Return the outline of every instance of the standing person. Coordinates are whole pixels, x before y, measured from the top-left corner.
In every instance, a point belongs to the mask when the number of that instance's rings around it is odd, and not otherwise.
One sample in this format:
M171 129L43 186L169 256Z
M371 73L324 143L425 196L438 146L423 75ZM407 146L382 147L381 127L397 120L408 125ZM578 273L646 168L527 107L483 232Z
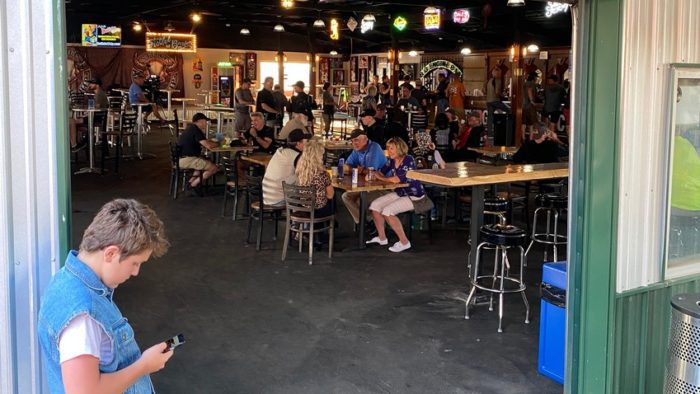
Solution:
M547 84L544 89L545 91L544 114L547 119L547 125L550 131L556 132L556 127L562 112L561 113L562 106L565 102L566 96L566 92L563 86L559 84L559 78L555 75L551 74L547 79Z
M273 154L277 147L274 142L274 129L266 124L263 113L255 112L251 114L251 128L247 131L239 136L239 138L244 145L251 145L256 147L255 151Z
M410 90L407 86L402 86L399 100L397 101L396 108L399 111L393 111L392 115L395 117L399 117L399 119L392 119L397 120L406 128L412 126L408 122L408 111L413 111L417 109L421 104L410 94Z
M376 179L390 183L408 183L407 187L398 188L389 193L374 200L369 206L378 235L367 241L367 244L388 245L384 223L388 223L400 240L388 249L392 252L401 252L411 248L411 244L406 236L401 221L397 216L398 214L414 210L414 202L425 198L425 192L422 185L419 181L407 178L407 172L416 169L416 165L412 156L408 155L408 147L404 141L399 138L393 138L386 142L389 158L381 169L376 172Z
M329 82L325 82L323 86L323 106L323 110L324 132L327 137L332 137L332 125L334 118L334 114L337 106L333 94L333 86Z
M416 86L411 92L411 96L415 98L419 103L423 110L426 111L427 107L427 95L428 91L423 84L421 79L415 80Z
M384 147L384 127L375 120L376 111L369 109L360 114L360 119L365 133L370 140L375 142L379 144L380 146Z
M212 162L201 157L202 147L210 149L220 146L218 142L211 141L206 138L203 131L205 130L209 119L203 113L197 113L192 117L192 122L182 134L178 137L178 144L181 149L181 155L179 159L179 167L186 169L195 169L193 176L189 179L189 183L192 188L197 188L202 180L205 180L218 172L219 168ZM200 171L204 171L201 176Z
M295 116L293 115L299 113L306 115L307 119L311 122L313 121L312 106L312 99L309 95L304 92L305 85L303 81L297 81L293 86L294 91L295 95L291 98L290 103L290 108L291 116Z
M464 108L465 94L465 89L460 76L453 74L450 79L451 81L447 89L448 96L449 106L456 114L460 119L463 119L465 114Z
M280 112L275 107L275 101L272 93L273 81L273 77L266 77L263 84L263 88L258 93L256 100L256 112L263 114L265 124L270 127L274 127L277 123L276 119Z
M142 353L133 337L133 329L114 302L113 295L116 288L130 278L138 275L141 266L152 257L163 257L169 247L162 222L151 208L135 200L127 199L114 199L103 206L85 231L78 251L70 251L64 265L52 279L42 297L38 320L38 334L47 374L49 390L53 393L153 393L153 386L149 375L162 369L174 353L165 342L154 345Z
M250 89L251 81L249 78L244 78L241 83L240 87L235 92L235 104L236 116L235 123L236 131L248 130L251 124L250 113L250 106L254 105L255 103L252 93Z
M284 114L289 105L289 101L285 95L282 88L279 84L275 84L273 90L273 96L275 105L274 107L278 112L276 118L276 126L282 126L283 122Z
M527 76L523 88L524 93L523 95L522 116L523 120L522 131L522 137L523 141L527 140L532 134L534 125L537 120L537 111L534 104L536 94L535 92L536 84L535 80L538 75L534 72L530 72Z
M446 92L448 85L448 81L443 73L439 73L437 79L438 77L438 85L435 91L436 97L436 105L437 109L436 111L436 115L444 112L448 105L448 101Z
M390 78L385 74L382 78L382 82L379 88L380 102L388 106L392 105L391 93Z
M501 110L509 114L510 110L502 101L503 99L503 92L502 73L500 67L494 67L492 70L492 77L487 81L486 88L486 96L488 116L487 127L489 136L493 136L494 131L493 128L494 114L496 110Z
M376 98L377 94L377 87L372 85L371 84L368 88L367 94L363 97L361 107L362 112L370 109L376 112L378 103Z

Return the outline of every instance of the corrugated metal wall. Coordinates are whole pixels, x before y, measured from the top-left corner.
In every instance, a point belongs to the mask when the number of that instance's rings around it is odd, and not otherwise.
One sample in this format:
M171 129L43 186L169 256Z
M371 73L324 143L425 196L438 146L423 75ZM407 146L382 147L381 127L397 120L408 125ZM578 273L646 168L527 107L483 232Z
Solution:
M66 158L67 154L66 109L63 76L65 64L63 37L63 0L0 0L0 393L47 393L37 337L37 317L41 293L59 265L62 240L65 236L68 211L59 201L67 201Z
M667 105L668 77L668 63L700 63L700 0L635 0L624 3L621 97L621 134L620 191L617 250L617 291L620 292L657 282L661 279L661 269L665 212L664 208L667 153L669 137L669 122Z

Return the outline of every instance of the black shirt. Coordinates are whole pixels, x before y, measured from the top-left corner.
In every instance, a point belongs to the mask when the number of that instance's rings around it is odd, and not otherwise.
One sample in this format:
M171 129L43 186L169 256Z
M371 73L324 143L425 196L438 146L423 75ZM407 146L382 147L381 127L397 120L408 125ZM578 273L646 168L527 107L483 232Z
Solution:
M375 122L372 126L363 126L367 135L368 139L377 143L384 148L384 128L380 123Z
M446 90L448 86L448 82L446 78L439 83L439 84L437 88L437 99L445 99L447 98L446 94Z
M200 130L198 126L194 124L190 124L184 132L180 136L178 140L178 144L181 148L181 157L194 156L200 156L202 147L200 141L206 139L204 133Z
M295 113L301 113L306 115L310 121L313 119L311 108L311 100L310 96L303 92L301 92L292 97L290 105L290 112Z
M272 93L266 89L261 89L258 93L256 101L256 111L265 114L270 113L263 108L262 103L267 104L271 108L275 108L275 101Z
M414 97L422 106L422 101L425 97L427 93L427 89L425 87L421 86L420 88L416 88L411 91L411 96Z
M539 144L533 140L528 140L523 144L513 156L512 158L515 163L547 163L558 162L558 145L556 142L549 140L545 140Z
M257 151L265 152L270 154L274 153L277 147L274 141L274 131L270 126L265 126L257 132L258 138L268 138L272 140L272 142L268 148L266 149L261 146L257 139L253 138L251 134L250 135L250 130L246 131L245 136L247 140L252 140Z
M394 137L398 137L408 144L409 138L407 129L399 122L394 121L387 124L384 130L384 136L385 142Z

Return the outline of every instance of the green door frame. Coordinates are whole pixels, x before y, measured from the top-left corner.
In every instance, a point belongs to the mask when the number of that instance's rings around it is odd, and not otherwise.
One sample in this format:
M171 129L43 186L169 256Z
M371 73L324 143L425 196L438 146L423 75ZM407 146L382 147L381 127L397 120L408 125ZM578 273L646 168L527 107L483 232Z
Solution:
M571 181L572 199L570 217L571 223L568 308L567 315L567 358L565 391L572 393L610 393L612 382L612 366L615 310L616 252L619 164L619 122L622 7L623 0L579 0L580 16L576 47L575 94L575 129Z

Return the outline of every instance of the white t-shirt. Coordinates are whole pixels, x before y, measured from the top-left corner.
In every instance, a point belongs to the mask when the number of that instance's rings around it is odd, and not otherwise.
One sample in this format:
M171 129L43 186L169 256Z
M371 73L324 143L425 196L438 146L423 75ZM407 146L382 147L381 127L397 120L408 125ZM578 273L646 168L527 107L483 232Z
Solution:
M58 344L60 357L59 364L83 355L91 355L102 361L111 362L113 358L112 345L111 339L107 334L102 326L88 314L80 314L71 320L70 324L60 333Z

